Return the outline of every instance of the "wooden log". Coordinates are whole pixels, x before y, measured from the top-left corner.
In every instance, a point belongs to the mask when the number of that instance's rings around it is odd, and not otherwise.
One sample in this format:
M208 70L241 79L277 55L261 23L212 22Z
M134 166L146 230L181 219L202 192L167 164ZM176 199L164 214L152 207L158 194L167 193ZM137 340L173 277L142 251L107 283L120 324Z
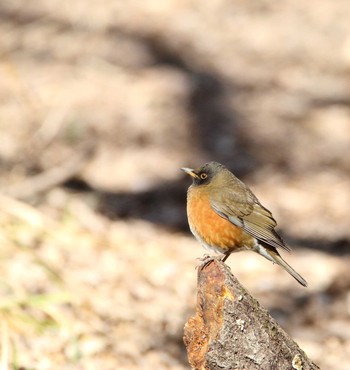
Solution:
M310 361L306 355L293 340L258 302L246 290L232 274L228 266L214 258L208 258L198 269L198 280L197 287L198 293L196 315L187 321L184 331L184 341L187 349L188 359L192 369L201 370L245 370L311 370L320 368Z

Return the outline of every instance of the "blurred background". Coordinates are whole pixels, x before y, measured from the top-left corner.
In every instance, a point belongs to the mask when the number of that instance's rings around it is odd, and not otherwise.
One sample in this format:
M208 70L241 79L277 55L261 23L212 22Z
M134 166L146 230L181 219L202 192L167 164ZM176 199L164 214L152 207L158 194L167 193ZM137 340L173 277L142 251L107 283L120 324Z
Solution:
M321 368L337 370L348 369L350 360L350 38L349 26L350 8L349 0L230 1L226 0L118 1L1 0L0 5L0 270L1 368L32 369L189 369L182 339L184 322L194 313L196 301L196 264L205 252L188 231L185 209L186 190L191 181L178 168L199 166L210 160L222 162L247 183L278 221L279 230L294 252L283 257L310 283L307 289L300 287L287 273L252 253L239 253L227 260L233 272Z

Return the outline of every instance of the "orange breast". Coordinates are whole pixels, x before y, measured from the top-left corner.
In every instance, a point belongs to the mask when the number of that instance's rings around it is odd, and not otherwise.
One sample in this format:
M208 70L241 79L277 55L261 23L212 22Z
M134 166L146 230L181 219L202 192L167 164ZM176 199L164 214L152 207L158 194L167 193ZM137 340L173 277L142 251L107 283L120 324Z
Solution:
M217 214L211 207L208 194L200 188L190 188L188 193L187 204L187 211L190 227L194 235L208 246L221 251L224 252L230 249L245 249L242 243L247 235L239 228Z

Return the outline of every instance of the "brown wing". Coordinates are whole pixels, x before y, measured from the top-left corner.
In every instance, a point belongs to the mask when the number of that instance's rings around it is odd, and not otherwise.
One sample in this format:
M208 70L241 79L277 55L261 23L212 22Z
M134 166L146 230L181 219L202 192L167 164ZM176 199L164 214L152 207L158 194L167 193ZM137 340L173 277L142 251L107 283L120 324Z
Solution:
M276 248L282 248L289 251L290 249L284 242L274 229L277 224L270 211L263 207L251 191L245 187L245 191L238 194L228 188L212 197L211 198L211 206L217 214L239 227L262 243L265 243Z

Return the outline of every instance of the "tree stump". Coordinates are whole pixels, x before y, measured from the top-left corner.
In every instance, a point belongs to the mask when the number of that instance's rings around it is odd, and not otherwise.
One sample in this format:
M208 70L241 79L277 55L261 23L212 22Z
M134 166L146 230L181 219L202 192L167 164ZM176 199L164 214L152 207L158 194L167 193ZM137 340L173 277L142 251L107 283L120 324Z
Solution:
M258 302L249 294L232 274L228 266L215 258L211 258L198 268L198 281L197 285L198 293L196 315L187 321L184 331L184 340L187 350L189 362L192 368L198 370L222 370L226 369L251 370L300 370L319 369L319 367L310 361L306 355L293 340Z

